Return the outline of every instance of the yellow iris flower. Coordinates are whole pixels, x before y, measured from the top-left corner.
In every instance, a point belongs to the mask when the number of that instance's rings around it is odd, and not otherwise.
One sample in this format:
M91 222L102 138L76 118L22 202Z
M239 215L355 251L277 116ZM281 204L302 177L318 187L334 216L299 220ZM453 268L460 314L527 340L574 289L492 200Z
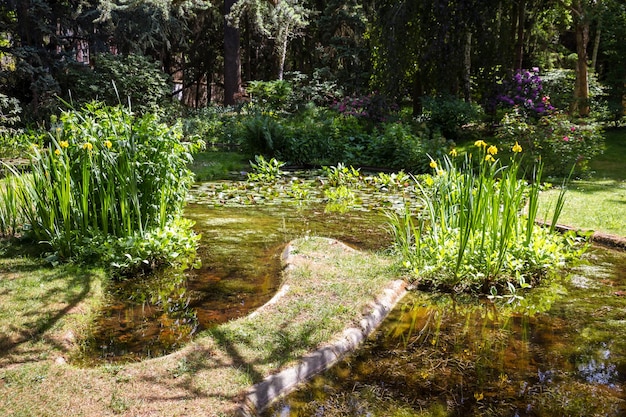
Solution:
M512 149L513 152L516 153L522 152L522 148L516 140L515 144Z

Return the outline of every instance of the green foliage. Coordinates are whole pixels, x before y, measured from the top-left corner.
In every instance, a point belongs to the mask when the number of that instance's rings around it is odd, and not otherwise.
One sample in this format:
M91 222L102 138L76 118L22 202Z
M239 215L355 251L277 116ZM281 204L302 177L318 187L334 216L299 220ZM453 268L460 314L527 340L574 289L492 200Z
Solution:
M567 177L573 166L575 176L583 176L589 173L589 162L596 156L602 153L604 148L604 140L600 125L596 123L578 124L571 121L564 113L556 112L548 114L537 121L531 120L516 112L505 115L497 130L497 136L502 142L505 147L509 147L517 141L529 151L531 158L527 162L532 163L540 158L544 164L545 174L550 176Z
M558 235L536 225L537 199L541 177L541 164L537 168L530 184L518 178L519 158L515 155L505 167L493 158L499 149L477 140L478 153L466 157L460 167L448 158L444 158L442 167L435 160L430 164L435 171L434 177L427 177L426 186L420 187L424 211L415 215L407 208L403 213L389 212L389 218L399 255L404 265L421 285L457 292L465 291L488 293L496 295L504 289L512 296L516 296L516 291L535 284L546 272L561 266L579 253L574 248L572 237ZM521 212L527 200L529 204L527 215ZM473 158L479 163L476 169L471 162ZM517 144L513 153L522 152ZM553 219L554 225L558 219L558 212Z
M353 184L358 183L361 178L360 171L351 166L349 168L342 163L340 163L335 166L323 166L322 170L330 186L334 187L350 185L355 185Z
M250 165L254 171L248 174L248 180L256 182L266 182L273 183L283 175L283 171L280 169L286 164L273 158L267 160L261 155L256 155L254 163L250 161Z
M254 109L250 114L243 117L240 124L240 135L242 142L243 150L248 154L252 155L259 154L269 156L279 154L284 145L284 129L274 113L270 112L265 112Z
M444 156L450 144L438 131L432 131L426 124L400 123L384 123L377 129L376 135L368 146L370 158L369 165L399 169L404 169L416 173L426 172L430 161L429 155L435 157Z
M338 185L340 186L329 188L324 190L324 196L326 201L325 212L334 212L345 213L356 201L356 195L354 191L346 185Z
M567 111L573 99L574 90L574 85L576 76L575 71L570 69L556 69L542 74L543 90L544 95L549 98L550 104L556 108L563 111ZM609 109L607 100L606 89L598 80L596 74L592 73L588 75L589 91L589 102L591 110L591 116L596 119L608 121L615 117Z
M263 109L272 110L283 110L287 107L292 91L291 85L288 81L282 80L276 80L272 81L251 81L246 88L247 92L250 94L252 102Z
M189 141L193 138L197 138L203 141L207 144L207 148L213 150L235 150L239 149L241 145L241 141L238 123L243 117L238 113L234 112L232 108L219 106L209 106L204 108L193 110L189 110L181 120L184 138Z
M192 266L196 266L196 252L201 237L192 231L193 222L178 216L165 226L151 229L142 234L137 232L123 238L118 238L114 236L98 235L91 239L88 244L77 249L77 255L82 259L96 259L104 265L110 266L117 277L131 277L141 272L151 270L165 264L185 269Z
M79 105L94 100L104 101L109 105L125 104L129 101L134 111L142 113L155 111L169 101L171 89L168 77L161 69L159 64L148 57L136 54L120 55L102 53L94 56L92 60L93 68L80 64L76 64L71 67L62 83L63 90L71 94L71 99Z
M44 148L34 147L31 163L31 174L17 176L15 191L21 204L20 209L27 225L24 230L35 240L47 243L59 258L88 257L93 253L103 254L98 249L106 239L119 239L118 247L141 246L144 238L155 236L173 225L187 226L175 222L181 215L187 193L192 181L192 175L187 167L196 144L182 143L180 126L170 127L162 123L152 114L136 117L123 107L108 107L99 103L91 103L79 111L72 110L63 112L50 133L50 144ZM149 244L151 250L162 249L165 253L160 253L168 263L177 257L171 245ZM140 256L114 253L109 256L131 258L133 263ZM166 232L163 237L171 239Z
M408 170L412 172L423 172L427 169L429 160L426 154L437 155L444 155L450 144L437 132L433 132L424 123L404 122L383 122L373 126L370 121L356 116L345 116L331 110L312 106L294 115L285 114L279 117L273 111L261 111L253 106L246 107L239 117L239 122L232 124L230 128L224 130L224 135L232 133L233 137L240 138L243 150L249 155L259 154L268 157L275 157L294 165L335 165L339 163L350 165L374 166Z
M427 96L422 98L423 112L432 128L437 129L448 139L459 139L462 135L462 128L466 125L479 122L484 114L481 107L476 104L467 102L458 98L449 96Z
M290 107L292 111L303 109L312 106L328 106L338 97L342 97L342 88L332 78L327 69L322 68L314 70L311 76L297 71L287 72L284 77L292 84L292 90L290 99L291 103Z

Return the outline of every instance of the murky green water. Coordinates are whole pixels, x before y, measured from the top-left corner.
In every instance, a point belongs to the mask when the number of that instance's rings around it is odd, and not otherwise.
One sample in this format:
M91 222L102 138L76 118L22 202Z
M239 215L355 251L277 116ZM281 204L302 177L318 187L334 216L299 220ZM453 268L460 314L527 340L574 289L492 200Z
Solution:
M266 416L556 416L626 416L626 253L595 248L587 256L587 264L579 266L541 288L536 288L520 303L498 305L487 300L477 301L456 298L446 295L410 294L362 349L284 400L267 412Z
M184 215L196 222L196 231L203 236L198 254L203 263L201 269L183 272L172 270L161 271L158 275L140 277L121 283L112 289L110 304L101 314L87 352L90 361L130 361L167 354L183 346L198 331L247 314L265 303L273 296L280 284L280 256L287 242L297 237L311 235L332 237L363 249L380 249L390 244L389 236L382 225L383 217L378 211L357 211L346 214L326 212L323 203L304 208L293 204L248 206L221 204L216 205L212 199L203 203L190 203Z

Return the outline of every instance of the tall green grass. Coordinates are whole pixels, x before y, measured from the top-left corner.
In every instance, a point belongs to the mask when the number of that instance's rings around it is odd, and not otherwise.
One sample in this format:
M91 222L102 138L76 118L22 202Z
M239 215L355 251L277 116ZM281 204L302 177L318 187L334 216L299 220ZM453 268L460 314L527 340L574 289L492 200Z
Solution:
M193 176L187 167L194 145L182 142L181 126L169 126L160 122L156 116L149 114L137 118L125 107L110 107L92 102L79 111L71 110L63 112L52 126L47 147L33 147L29 175L20 175L15 172L0 199L2 206L0 213L7 212L14 219L11 225L5 227L6 232L16 231L15 222L23 220L26 233L38 241L47 243L62 258L68 258L78 254L93 241L102 242L108 238L139 240L156 230L162 230L180 216ZM9 204L12 195L19 207Z
M432 161L431 166L435 171L434 175L427 178L425 184L418 184L424 208L422 213L411 213L407 208L404 213L388 212L389 222L405 266L411 270L415 279L423 284L454 291L496 292L504 288L512 292L521 287L528 287L550 268L563 264L570 257L573 238L553 234L551 229L545 229L536 225L542 168L540 163L534 170L529 184L520 178L524 177L520 171L520 146L516 144L513 157L506 166L494 158L499 149L477 140L477 152L466 156L460 163L446 157L440 162ZM558 213L554 213L553 224L558 220Z

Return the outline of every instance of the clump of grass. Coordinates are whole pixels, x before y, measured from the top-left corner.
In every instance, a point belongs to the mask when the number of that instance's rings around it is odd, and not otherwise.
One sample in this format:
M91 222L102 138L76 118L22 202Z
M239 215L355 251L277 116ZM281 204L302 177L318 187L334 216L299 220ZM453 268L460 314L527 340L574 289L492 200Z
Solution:
M435 171L434 177L428 177L427 188L420 185L421 195L425 210L416 216L408 209L400 215L394 212L389 213L390 223L400 255L404 264L422 284L452 291L472 291L495 294L505 287L513 295L517 289L529 287L549 270L561 265L579 253L574 247L574 238L552 233L559 215L558 207L562 207L565 194L561 194L549 230L536 225L542 168L541 163L534 169L530 185L520 179L520 160L517 156L522 150L518 143L513 149L514 155L507 166L494 158L499 149L480 140L475 143L479 150L472 161L473 154L466 156L460 167L447 156L442 162L432 161L431 166ZM526 215L521 211L527 204Z
M183 143L180 126L168 126L160 122L154 114L136 117L125 107L110 107L93 102L79 111L66 111L55 121L46 147L33 146L29 175L21 175L15 171L0 196L2 233L15 233L18 220L24 223L23 231L38 242L46 242L58 258L87 257L101 255L103 242L121 242L122 250L121 257L127 257L128 250L141 244L143 239L169 227L185 225L174 222L181 217L185 198L194 177L187 167L195 144ZM172 241L162 240L156 256L168 258L177 253Z

